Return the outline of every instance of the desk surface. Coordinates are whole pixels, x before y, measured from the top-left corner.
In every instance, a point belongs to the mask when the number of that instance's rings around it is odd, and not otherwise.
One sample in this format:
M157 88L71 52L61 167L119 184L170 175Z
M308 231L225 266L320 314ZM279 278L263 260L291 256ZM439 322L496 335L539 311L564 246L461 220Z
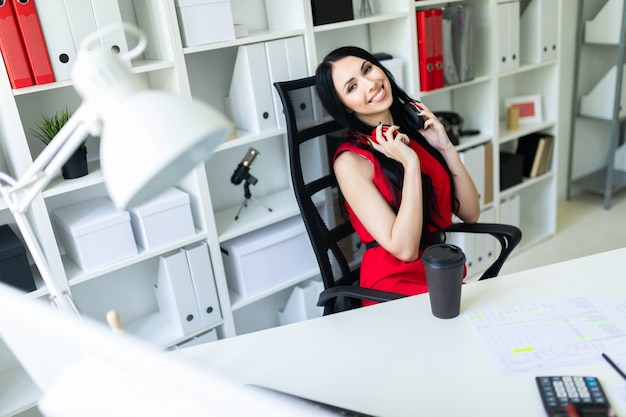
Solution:
M626 297L626 248L600 254L465 285L462 294L461 316L443 321L432 316L427 294L223 340L181 350L174 353L227 372L244 381L270 387L306 397L380 416L521 416L545 416L533 375L500 376L464 312L575 296L599 294L613 304ZM623 383L617 373L605 363L599 365L552 370L544 374L597 375L606 389ZM626 404L609 393L609 397L619 416L626 416Z

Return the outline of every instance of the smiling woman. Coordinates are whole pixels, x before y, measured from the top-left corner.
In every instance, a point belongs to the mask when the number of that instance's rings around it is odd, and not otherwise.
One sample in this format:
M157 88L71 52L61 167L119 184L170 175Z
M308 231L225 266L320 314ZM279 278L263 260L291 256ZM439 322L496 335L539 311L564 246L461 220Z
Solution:
M479 214L478 193L457 152L447 135L444 127L426 105L411 98L397 85L391 73L370 53L360 48L348 46L337 49L329 54L319 66L316 73L316 89L326 110L349 131L335 153L333 166L339 185L345 211L361 240L368 248L363 257L361 268L361 286L411 295L426 292L427 286L421 255L426 247L444 241L442 230L451 225L453 213L469 224L477 221ZM415 109L423 119L423 124L416 125L414 115ZM415 103L408 111L408 103Z

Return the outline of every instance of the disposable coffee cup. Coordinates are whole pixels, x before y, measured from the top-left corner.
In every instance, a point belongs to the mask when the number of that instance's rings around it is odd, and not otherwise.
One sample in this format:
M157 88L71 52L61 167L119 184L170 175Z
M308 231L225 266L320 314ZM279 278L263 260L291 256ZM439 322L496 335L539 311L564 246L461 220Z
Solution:
M427 282L432 313L435 317L445 319L457 317L460 312L460 301L464 266L466 258L462 250L457 246L450 244L439 244L428 247L422 255L422 260L425 267Z

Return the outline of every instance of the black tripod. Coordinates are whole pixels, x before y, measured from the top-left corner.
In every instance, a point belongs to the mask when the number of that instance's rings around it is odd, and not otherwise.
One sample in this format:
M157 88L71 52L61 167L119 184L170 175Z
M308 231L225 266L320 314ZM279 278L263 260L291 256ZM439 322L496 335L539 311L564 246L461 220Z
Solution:
M250 174L248 170L243 174L245 180L243 185L244 191L244 199L235 217L235 220L238 220L240 214L243 209L248 206L249 199L255 201L265 208L270 212L272 212L272 209L253 196L250 189L250 185L255 185L258 181L258 179Z

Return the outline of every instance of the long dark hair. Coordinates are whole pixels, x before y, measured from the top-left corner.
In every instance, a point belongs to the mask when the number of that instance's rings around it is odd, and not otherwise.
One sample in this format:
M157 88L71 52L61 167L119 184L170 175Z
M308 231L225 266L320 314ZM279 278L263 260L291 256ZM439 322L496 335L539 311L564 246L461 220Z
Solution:
M393 101L389 108L395 124L436 158L446 170L450 178L450 187L452 198L452 211L457 212L459 202L454 196L454 184L450 170L441 154L428 143L418 131L410 128L411 124L402 105L414 100L405 91L398 86L391 72L381 64L377 58L364 49L352 46L345 46L334 50L326 56L316 70L316 90L321 102L328 113L350 132L351 136L370 135L375 126L370 126L360 120L352 113L347 111L335 90L332 78L332 67L334 63L345 57L352 56L363 59L380 68L388 78L391 86ZM441 218L439 209L437 205L431 178L422 172L423 202L423 224L434 228L438 233L422 233L421 248L441 242L443 238L440 223L434 220L437 217ZM397 212L403 183L404 171L403 166L398 162L369 147L375 158L379 161L392 188L393 192L392 208Z

